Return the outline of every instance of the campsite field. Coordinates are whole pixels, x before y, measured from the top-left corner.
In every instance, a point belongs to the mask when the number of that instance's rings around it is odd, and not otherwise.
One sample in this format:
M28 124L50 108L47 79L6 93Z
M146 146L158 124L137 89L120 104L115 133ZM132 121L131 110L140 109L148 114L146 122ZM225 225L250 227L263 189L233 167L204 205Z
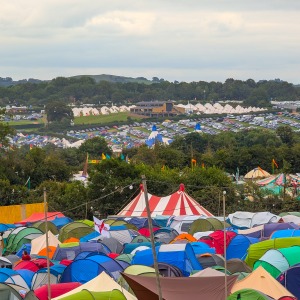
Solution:
M90 124L101 124L117 122L123 121L128 121L128 117L135 121L138 121L142 119L142 117L135 115L130 114L132 113L126 112L122 112L113 114L105 115L98 115L86 116L76 117L74 120L75 125Z

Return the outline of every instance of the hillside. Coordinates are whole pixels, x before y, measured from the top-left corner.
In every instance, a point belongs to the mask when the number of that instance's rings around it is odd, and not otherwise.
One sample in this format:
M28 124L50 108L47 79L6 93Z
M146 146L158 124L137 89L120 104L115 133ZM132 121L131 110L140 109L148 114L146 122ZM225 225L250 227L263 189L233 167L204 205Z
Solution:
M139 77L135 78L122 76L110 75L106 74L102 74L100 75L82 75L72 76L71 78L90 77L94 79L96 83L99 83L101 81L105 81L117 83L126 83L130 82L139 83L150 84L153 82L143 77Z

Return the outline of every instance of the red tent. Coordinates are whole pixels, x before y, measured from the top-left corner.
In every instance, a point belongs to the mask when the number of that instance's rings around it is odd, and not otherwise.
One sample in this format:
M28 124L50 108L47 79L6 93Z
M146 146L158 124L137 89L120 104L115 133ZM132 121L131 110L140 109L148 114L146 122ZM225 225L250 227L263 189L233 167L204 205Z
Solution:
M195 200L185 192L185 188L183 184L180 184L180 187L178 191L170 195L163 197L159 197L148 193L148 197L151 214L152 217L159 215L179 216L184 215L198 215L205 216L209 217L213 215L203 207ZM132 200L118 215L127 216L146 217L147 215L145 201L145 194L141 184L141 190L137 197Z
M19 222L14 223L17 224L25 225L28 223L34 223L40 221L44 221L45 219L45 214L43 213L33 213L31 216ZM57 218L66 217L60 212L48 212L47 215L47 220L50 221L54 220L57 216Z
M52 284L50 285L51 293L51 298L54 298L64 294L80 286L82 284L78 282L68 282L70 283L66 283ZM48 288L46 284L35 290L34 289L34 293L39 300L48 300Z

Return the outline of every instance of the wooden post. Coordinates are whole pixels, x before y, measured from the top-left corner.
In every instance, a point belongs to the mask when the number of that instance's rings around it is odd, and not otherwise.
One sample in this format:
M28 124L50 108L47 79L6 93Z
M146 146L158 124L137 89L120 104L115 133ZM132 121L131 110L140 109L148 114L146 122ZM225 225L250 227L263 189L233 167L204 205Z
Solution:
M49 254L49 250L48 231L48 222L47 218L48 208L46 190L45 186L44 189L44 206L45 222L46 240L46 249L47 267L47 286L48 296L48 300L51 300L51 288L50 283L51 285L50 276L50 265Z
M153 228L152 222L150 209L148 199L148 195L147 188L146 179L145 175L142 175L142 182L144 191L146 208L147 212L148 223L148 227L150 232L150 237L151 241L153 258L155 271L156 277L156 281L158 292L159 300L163 300L162 295L161 287L160 282L158 266L157 257L156 252L154 239Z

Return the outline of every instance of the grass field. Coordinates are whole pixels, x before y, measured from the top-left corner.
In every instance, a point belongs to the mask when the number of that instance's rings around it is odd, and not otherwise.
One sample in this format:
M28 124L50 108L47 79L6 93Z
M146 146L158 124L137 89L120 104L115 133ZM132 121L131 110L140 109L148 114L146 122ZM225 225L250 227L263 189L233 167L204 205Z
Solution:
M10 126L19 125L37 124L44 124L44 120L43 119L39 119L37 120L25 120L13 121L9 121L8 123Z
M142 116L140 119L137 115L133 115L128 112L121 112L119 113L104 115L88 116L76 117L74 120L75 125L90 124L112 123L116 121L125 121L129 120L126 118L131 117L133 121L138 121L142 119Z

